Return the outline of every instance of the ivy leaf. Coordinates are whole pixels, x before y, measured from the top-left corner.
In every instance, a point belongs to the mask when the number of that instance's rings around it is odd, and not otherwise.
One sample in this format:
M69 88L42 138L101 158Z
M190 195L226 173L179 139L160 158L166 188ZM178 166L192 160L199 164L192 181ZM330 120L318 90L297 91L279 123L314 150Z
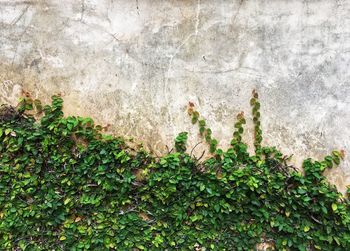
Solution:
M71 198L66 198L64 201L64 205L67 205L71 200Z
M219 204L215 204L214 207L215 211L218 212L220 211L220 205Z
M211 196L213 193L211 188L206 188L207 191Z
M336 203L332 203L332 210L334 211L338 210L336 209L338 208Z

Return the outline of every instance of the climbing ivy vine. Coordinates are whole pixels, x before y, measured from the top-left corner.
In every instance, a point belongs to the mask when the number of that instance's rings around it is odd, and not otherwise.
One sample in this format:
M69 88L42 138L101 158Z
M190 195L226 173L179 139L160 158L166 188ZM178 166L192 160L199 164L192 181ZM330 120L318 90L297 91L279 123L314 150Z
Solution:
M334 167L339 164L344 155L343 151L334 151L322 160L305 159L302 172L288 164L288 158L275 148L262 145L262 135L258 95L254 90L251 102L255 133L255 154L249 154L247 145L241 140L246 120L243 113L238 114L230 146L225 150L218 148L218 144L206 122L190 102L188 111L193 124L199 124L199 134L208 144L211 157L202 161L194 157L187 149L187 132L182 132L175 138L175 149L161 157L155 157L142 148L134 149L121 138L103 134L101 126L95 125L93 119L71 116L65 118L62 111L63 103L61 96L53 96L51 105L42 105L40 101L24 98L17 109L4 105L0 110L0 250L255 250L260 243L267 243L272 250L350 250L350 207L348 198L339 193L322 175L325 169Z

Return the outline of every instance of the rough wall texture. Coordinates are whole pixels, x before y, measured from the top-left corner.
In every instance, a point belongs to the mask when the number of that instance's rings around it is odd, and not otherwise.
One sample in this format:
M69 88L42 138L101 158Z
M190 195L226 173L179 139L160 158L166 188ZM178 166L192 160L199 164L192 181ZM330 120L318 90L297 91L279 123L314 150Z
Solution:
M306 157L320 157L336 148L350 150L350 1L346 0L242 0L238 1L210 0L80 0L0 0L0 101L15 104L22 89L31 92L33 96L48 101L51 95L60 92L64 96L66 113L91 116L102 124L111 123L116 134L132 136L157 151L163 151L165 144L171 145L175 135L184 130L192 132L192 144L198 143L197 128L193 129L185 112L188 101L192 101L207 119L221 145L227 145L232 132L236 114L242 110L249 114L249 100L252 89L256 88L260 92L262 107L262 123L266 144L279 146L286 154L296 153L294 161L298 164ZM350 160L348 156L340 168L329 172L330 179L344 191L346 185L350 183ZM247 139L250 143L253 135L247 135Z

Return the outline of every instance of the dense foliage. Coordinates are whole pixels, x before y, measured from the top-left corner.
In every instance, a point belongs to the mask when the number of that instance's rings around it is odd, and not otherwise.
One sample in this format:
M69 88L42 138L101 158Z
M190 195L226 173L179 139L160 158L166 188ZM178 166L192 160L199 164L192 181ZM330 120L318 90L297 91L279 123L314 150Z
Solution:
M100 126L95 126L91 118L63 117L62 98L54 96L51 106L42 106L38 100L24 99L17 110L3 105L0 114L0 250L254 250L259 243L269 243L270 247L280 250L350 250L350 211L349 200L341 195L334 186L329 184L322 174L325 169L337 165L343 156L342 152L335 151L320 161L306 159L303 165L303 173L288 165L288 157L281 154L276 148L262 146L258 95L254 92L251 101L255 131L255 154L251 156L242 140L243 126L246 122L243 112L238 115L230 147L226 150L217 149L218 143L192 103L188 105L193 124L199 124L199 133L209 145L212 158L202 161L186 152L187 133L183 132L175 139L175 150L158 159L141 148L133 149L121 139L103 134ZM37 121L27 111L42 113Z

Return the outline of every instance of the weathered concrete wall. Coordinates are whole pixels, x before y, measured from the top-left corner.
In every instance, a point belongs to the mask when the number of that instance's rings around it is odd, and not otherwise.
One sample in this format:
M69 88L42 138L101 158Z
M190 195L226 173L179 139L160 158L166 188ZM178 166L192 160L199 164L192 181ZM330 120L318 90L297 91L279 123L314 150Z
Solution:
M175 135L184 130L192 131L192 143L197 143L196 134L185 112L188 101L192 101L206 118L223 145L228 144L233 128L236 113L242 110L249 114L249 100L252 89L256 88L260 92L262 107L262 123L266 143L279 146L287 154L295 153L295 160L298 164L305 157L320 157L335 148L350 150L350 0L345 0L243 0L239 1L209 0L83 0L79 1L65 0L0 0L0 97L2 102L15 103L22 89L30 91L33 96L49 101L51 95L59 92L63 94L67 112L71 114L89 115L102 124L110 123L117 134L133 136L138 140L145 142L156 151L163 151L165 144L171 145ZM345 186L350 183L350 160L349 156L339 169L330 171L330 179L344 190ZM251 142L253 135L247 135L247 140Z

